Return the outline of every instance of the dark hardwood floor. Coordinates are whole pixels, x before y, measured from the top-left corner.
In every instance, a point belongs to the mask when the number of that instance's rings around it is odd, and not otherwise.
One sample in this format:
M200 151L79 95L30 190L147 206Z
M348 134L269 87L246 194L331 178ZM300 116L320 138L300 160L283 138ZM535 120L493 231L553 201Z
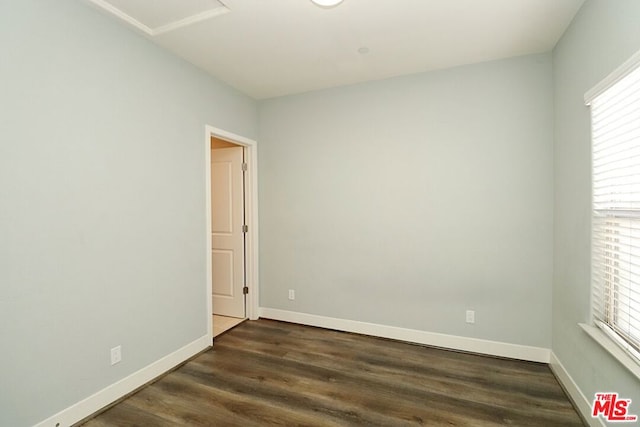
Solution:
M85 423L85 427L122 426L338 426L355 425L378 426L421 425L432 426L583 426L581 420L547 366L542 364L495 358L449 351L370 337L266 320L244 323L216 339L213 348Z

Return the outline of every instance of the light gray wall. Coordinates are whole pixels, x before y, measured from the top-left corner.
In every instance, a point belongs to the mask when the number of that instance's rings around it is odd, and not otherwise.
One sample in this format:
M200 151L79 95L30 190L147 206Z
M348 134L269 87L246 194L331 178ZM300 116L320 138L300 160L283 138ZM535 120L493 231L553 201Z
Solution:
M555 121L555 216L553 310L553 350L588 399L592 399L596 391L616 391L636 402L640 402L640 383L636 380L578 327L579 322L589 322L590 310L590 205L591 195L590 158L590 125L589 110L584 104L584 93L605 77L640 49L640 3L636 0L587 0L554 51ZM634 413L640 413L640 403L633 403Z
M261 306L265 307L546 348L551 344L552 216L552 81L551 56L545 54L505 60L268 100L259 104ZM465 309L476 310L476 325L465 324ZM296 289L296 301L287 300L287 289Z
M77 0L24 0L0 2L0 297L0 426L28 426L40 421L195 340L206 332L204 125L209 124L255 139L257 123L255 102L211 78ZM109 348L122 344L123 363L110 368Z

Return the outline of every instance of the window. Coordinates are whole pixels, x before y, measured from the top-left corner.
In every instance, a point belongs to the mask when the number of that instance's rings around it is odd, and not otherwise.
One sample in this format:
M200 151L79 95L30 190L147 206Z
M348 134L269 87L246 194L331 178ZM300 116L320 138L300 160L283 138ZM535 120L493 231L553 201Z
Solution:
M637 55L634 61L627 64L586 96L588 104L591 108L592 134L592 271L592 310L595 323L610 336L640 363L640 61Z

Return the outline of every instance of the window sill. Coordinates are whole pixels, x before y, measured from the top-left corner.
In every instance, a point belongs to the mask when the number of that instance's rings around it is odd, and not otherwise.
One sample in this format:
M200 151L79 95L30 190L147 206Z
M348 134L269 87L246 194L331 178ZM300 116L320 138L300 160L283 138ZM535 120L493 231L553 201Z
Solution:
M640 364L628 354L606 334L601 330L595 326L579 323L579 325L585 332L608 352L637 378L640 380Z

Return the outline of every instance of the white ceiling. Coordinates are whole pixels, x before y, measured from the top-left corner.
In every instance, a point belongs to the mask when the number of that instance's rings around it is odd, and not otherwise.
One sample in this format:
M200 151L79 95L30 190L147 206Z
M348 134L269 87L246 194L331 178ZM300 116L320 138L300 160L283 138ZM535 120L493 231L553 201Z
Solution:
M346 0L335 8L321 8L305 0L89 0L140 31L159 45L182 57L221 80L254 98L261 99L366 81L522 55L549 51L553 48L584 0Z

